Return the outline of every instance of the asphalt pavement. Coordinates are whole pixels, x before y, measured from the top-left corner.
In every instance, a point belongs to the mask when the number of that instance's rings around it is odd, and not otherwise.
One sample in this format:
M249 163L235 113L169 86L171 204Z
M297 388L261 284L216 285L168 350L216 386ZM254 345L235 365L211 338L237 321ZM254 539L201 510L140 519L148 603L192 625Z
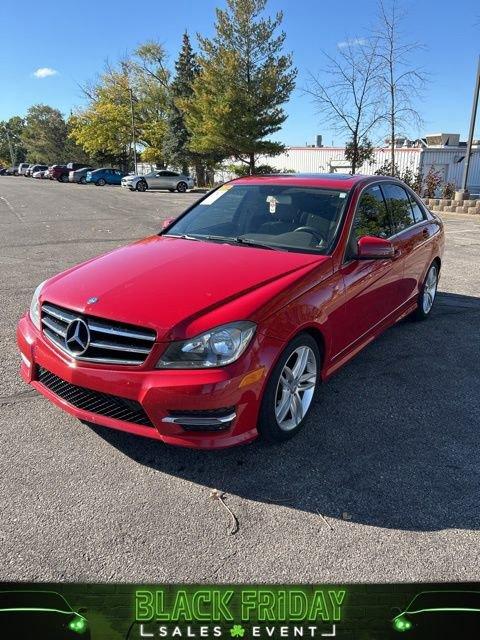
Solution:
M0 380L0 580L176 582L321 582L479 580L480 520L480 218L445 214L447 245L438 300L431 319L421 324L407 320L390 329L325 384L309 425L297 438L283 445L268 446L260 442L227 451L205 452L176 448L103 428L86 426L49 403L20 380L15 335L16 322L28 306L35 286L46 278L81 261L159 230L162 219L181 212L199 194L133 193L116 188L73 185L0 176L0 337L3 359ZM213 489L219 490L238 521L238 531L232 536L230 516L219 501L210 497Z

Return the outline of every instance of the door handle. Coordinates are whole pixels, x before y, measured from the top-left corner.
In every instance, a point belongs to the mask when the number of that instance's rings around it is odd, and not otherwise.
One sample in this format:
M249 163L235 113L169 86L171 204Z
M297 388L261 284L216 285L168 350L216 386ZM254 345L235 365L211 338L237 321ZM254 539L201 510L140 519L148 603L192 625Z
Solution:
M424 238L428 238L430 234L429 235L429 230L426 228L425 228L422 230L422 234Z

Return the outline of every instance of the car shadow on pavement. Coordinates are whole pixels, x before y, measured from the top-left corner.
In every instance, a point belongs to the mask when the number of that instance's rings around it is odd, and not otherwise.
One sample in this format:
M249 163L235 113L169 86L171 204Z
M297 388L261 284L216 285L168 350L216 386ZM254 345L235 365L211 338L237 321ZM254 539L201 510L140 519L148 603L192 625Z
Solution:
M160 443L99 427L91 426L99 436L140 464L248 500L276 504L337 519L346 518L356 523L405 530L476 529L480 527L479 477L480 461L480 298L445 293L439 295L431 318L424 322L403 321L387 331L324 385L307 427L294 439L281 445L267 445L257 441L250 445L219 451L200 451L166 446Z

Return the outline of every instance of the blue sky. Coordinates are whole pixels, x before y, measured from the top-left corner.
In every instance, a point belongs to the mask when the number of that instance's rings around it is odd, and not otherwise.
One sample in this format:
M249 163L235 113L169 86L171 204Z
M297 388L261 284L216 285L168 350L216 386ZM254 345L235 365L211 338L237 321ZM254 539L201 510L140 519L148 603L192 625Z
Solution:
M106 59L113 62L145 40L154 39L164 43L173 64L183 32L212 34L215 7L223 5L223 0L178 0L171 2L156 0L101 2L90 4L64 2L57 8L43 6L34 0L23 0L21 12L17 12L15 20L0 20L0 40L2 44L2 62L0 66L0 120L16 114L23 115L31 104L45 103L58 108L66 114L83 102L78 85L96 76ZM411 136L431 132L460 132L465 139L468 129L477 60L480 50L480 6L476 0L458 0L454 3L435 0L398 0L398 4L407 13L404 26L408 39L422 42L427 48L418 55L416 63L430 74L431 80L424 99L418 105L425 122L424 130L405 132ZM321 49L334 53L337 43L349 38L362 37L375 20L376 0L342 0L336 4L316 0L268 0L269 13L281 9L284 13L284 28L287 33L287 49L293 52L295 63L299 70L297 89L286 108L289 116L278 138L287 145L313 143L317 133L323 133L325 145L342 143L342 138L322 124L311 99L301 91L309 71L317 72L321 65ZM39 73L47 77L37 78L32 74L39 69L54 69L57 74Z

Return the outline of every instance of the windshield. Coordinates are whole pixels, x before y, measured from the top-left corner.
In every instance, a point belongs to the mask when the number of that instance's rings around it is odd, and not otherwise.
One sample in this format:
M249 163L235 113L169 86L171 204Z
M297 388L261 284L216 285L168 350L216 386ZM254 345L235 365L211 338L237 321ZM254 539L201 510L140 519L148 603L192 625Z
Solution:
M182 218L165 232L167 236L185 236L201 240L235 242L289 250L328 253L333 245L339 230L348 192L344 191L286 185L266 184L253 185L228 183L217 189L196 205Z
M62 596L55 592L27 591L10 592L0 592L0 610L9 609L22 609L27 608L50 609L65 611L71 611L70 607Z
M408 606L407 611L411 612L428 609L454 609L458 608L471 609L480 609L480 592L457 591L451 592L446 591L444 592L425 592L416 596Z

